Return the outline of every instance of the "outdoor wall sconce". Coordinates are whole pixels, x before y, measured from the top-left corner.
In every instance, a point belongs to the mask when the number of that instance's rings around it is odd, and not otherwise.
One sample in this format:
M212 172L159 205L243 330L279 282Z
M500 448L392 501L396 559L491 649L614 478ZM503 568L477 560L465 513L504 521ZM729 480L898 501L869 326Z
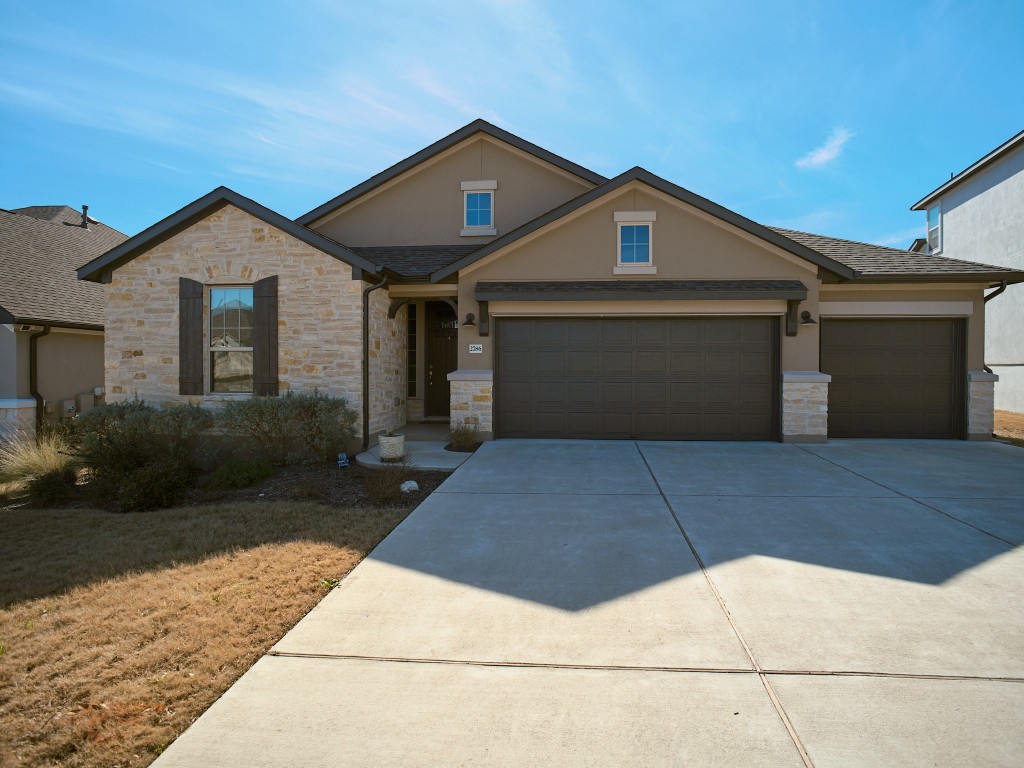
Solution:
M475 317L474 313L467 313L465 321L462 324L462 326L474 326L476 325L475 321Z
M801 325L814 325L818 323L812 318L810 311L804 310L801 314Z

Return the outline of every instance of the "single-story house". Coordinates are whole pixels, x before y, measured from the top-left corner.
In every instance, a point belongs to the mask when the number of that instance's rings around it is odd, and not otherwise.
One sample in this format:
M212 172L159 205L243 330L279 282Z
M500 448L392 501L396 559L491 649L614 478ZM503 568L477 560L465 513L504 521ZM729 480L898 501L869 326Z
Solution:
M81 408L87 408L104 384L104 290L101 286L76 280L76 268L126 240L128 236L89 217L87 205L81 212L66 206L33 206L10 210L0 209L0 431L34 433L37 422L71 416Z
M157 403L215 403L232 398L314 390L344 396L361 411L365 440L412 422L435 419L473 426L483 438L527 437L823 441L829 436L988 438L992 431L992 377L983 370L985 290L1024 278L1021 271L763 226L639 167L607 178L479 119L292 221L222 186L80 268L79 278L107 285L106 384L110 400L138 397Z

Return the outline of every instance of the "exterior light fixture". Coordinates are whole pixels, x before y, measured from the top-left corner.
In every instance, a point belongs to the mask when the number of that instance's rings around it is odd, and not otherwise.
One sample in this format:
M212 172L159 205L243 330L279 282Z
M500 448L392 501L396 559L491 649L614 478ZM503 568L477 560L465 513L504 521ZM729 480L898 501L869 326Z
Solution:
M465 321L462 324L462 326L476 326L475 319L475 313L467 313Z
M801 313L801 325L813 325L817 324L815 320L812 317L809 311L806 310Z

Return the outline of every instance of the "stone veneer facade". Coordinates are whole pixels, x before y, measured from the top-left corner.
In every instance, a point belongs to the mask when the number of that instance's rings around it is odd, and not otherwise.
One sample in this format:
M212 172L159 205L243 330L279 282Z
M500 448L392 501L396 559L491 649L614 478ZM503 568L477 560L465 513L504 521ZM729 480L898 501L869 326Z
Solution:
M178 307L179 277L189 278L207 285L248 285L270 275L278 275L279 337L279 391L311 392L315 389L334 396L342 396L361 414L357 429L361 432L362 334L361 280L353 280L351 267L229 204L115 270L107 290L105 372L108 403L137 397L158 405L182 403L214 404L240 395L183 396L179 394L179 328ZM205 355L205 382L209 382L209 355ZM387 297L379 297L375 306L383 304L385 320Z
M829 375L814 371L788 371L783 373L782 392L782 433L784 442L825 442L827 437L828 393L828 383L832 380Z
M370 326L370 387L370 433L375 434L391 431L404 425L406 421L407 372L407 306L402 307L393 320L387 317L391 299L385 289L379 289L370 294L369 320Z
M994 429L994 389L999 377L994 374L982 371L968 371L968 424L967 428L968 438L972 440L984 440L992 438Z
M35 423L36 411L36 403L34 399L20 399L16 400L0 400L0 439L18 434L33 437L36 433Z
M491 371L455 371L448 375L450 386L450 423L453 428L462 425L472 426L485 440L493 435L493 376Z

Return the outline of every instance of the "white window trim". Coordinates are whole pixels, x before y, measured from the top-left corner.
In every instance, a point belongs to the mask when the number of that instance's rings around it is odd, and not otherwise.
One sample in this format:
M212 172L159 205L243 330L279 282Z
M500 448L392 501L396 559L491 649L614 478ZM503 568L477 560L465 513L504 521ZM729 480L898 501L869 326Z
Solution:
M482 181L465 181L461 182L461 191L492 191L498 189L498 182L495 180L484 180Z
M656 211L619 211L612 214L617 226L617 233L615 247L615 265L613 269L613 275L652 275L657 274L657 268L654 264L653 224L656 220ZM621 231L623 226L647 225L649 228L649 262L640 264L634 263L625 264L621 262Z
M463 181L460 186L463 193L463 227L460 232L460 236L492 236L497 235L496 220L495 216L496 200L495 192L499 186L497 180L479 180L477 181ZM469 226L466 220L467 206L467 194L480 192L491 192L491 224L487 226Z
M929 254L939 254L943 249L943 214L941 198L936 204L925 210L926 216L926 242ZM937 231L937 248L931 249L930 238L931 230L929 224L929 217L928 215L931 210L937 210L937 225L935 228Z
M204 389L206 398L221 398L228 399L249 398L254 396L254 391L238 392L218 392L214 391L212 352L254 352L254 347L212 347L212 339L211 320L213 311L212 300L212 290L223 289L244 288L253 289L253 283L229 283L227 284L207 284L204 306L204 337L206 352L204 363Z

